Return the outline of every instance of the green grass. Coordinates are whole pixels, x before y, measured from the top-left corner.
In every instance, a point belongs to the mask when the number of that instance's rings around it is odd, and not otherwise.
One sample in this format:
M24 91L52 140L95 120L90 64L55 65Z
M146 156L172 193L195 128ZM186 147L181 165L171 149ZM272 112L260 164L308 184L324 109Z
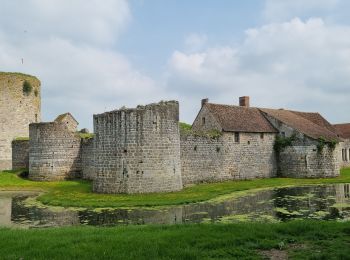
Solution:
M306 221L291 222L274 224L255 223L196 225L148 226L129 226L109 228L79 227L22 230L16 229L0 229L0 255L2 259L151 259L262 259L260 252L274 249L278 252L286 251L291 259L350 259L350 222L343 223Z
M92 133L85 133L77 132L77 134L78 134L80 138L85 139L90 139L94 137L94 134Z
M219 131L214 129L209 131L194 131L192 128L192 126L186 123L182 122L180 122L179 125L180 130L180 134L186 136L186 135L190 135L202 137L213 138L219 138L222 134L223 133Z
M12 141L29 141L29 137L17 137Z
M38 82L40 82L38 78L34 76L27 74L16 72L1 72L0 70L0 80L1 78L16 77L21 78L34 80Z
M340 177L325 179L302 179L280 178L261 179L242 181L231 181L219 183L205 184L200 184L185 188L181 191L168 193L136 194L132 195L120 194L98 194L92 193L92 184L87 181L83 181L79 180L75 181L49 182L36 182L20 178L18 175L20 171L15 172L9 171L0 173L0 190L40 190L45 192L37 198L41 203L54 206L95 208L108 207L142 207L176 205L193 203L211 200L229 194L234 196L235 192L249 191L255 189L302 185L341 183L350 183L350 169L342 169Z
M189 124L182 122L180 122L179 125L180 130L189 131L192 129L192 126Z

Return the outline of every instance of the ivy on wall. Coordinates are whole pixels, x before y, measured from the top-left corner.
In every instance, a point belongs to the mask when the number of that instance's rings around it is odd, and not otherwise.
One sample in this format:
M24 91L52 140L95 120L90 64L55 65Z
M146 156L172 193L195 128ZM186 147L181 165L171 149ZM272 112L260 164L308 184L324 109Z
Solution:
M275 152L279 153L279 152L283 151L286 147L291 146L292 146L293 141L295 141L297 139L296 134L294 134L289 137L277 136L274 144L274 148Z
M317 149L318 153L321 153L326 145L327 146L329 147L329 149L334 150L336 146L338 143L339 142L335 140L327 141L324 137L320 137L318 140Z

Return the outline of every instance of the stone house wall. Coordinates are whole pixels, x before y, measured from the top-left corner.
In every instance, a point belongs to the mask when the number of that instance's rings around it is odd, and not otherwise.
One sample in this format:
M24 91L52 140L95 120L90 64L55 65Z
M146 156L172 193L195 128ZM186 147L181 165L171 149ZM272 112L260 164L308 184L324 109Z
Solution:
M78 123L73 116L69 113L64 113L66 114L59 115L55 120L55 122L65 125L68 129L69 131L73 132L77 130Z
M35 77L18 73L6 73L0 72L0 171L6 169L11 169L12 165L12 141L17 137L29 137L29 124L35 122L40 122L41 118L40 85L40 81ZM23 89L24 82L29 82L31 87L26 93Z
M222 136L215 139L207 137L200 137L192 135L187 135L181 136L181 156L182 176L184 185L205 182L218 182L227 180L240 179L268 178L276 176L276 160L273 148L275 138L275 134L269 133L259 134L261 133L240 133L240 139L238 143L234 140L234 133L228 132L224 132Z
M318 141L311 138L301 133L278 120L264 113L265 116L275 128L279 130L281 136L290 137L295 134L296 139L291 146L285 148L277 155L278 169L278 173L280 177L303 178L322 178L339 176L340 172L339 151L339 144L335 149L331 149L326 145L322 151L318 151L317 147Z
M179 114L179 106L177 101L171 101L143 106L139 106L134 109L122 109L94 116L94 131L95 135L94 140L96 177L93 184L93 191L101 193L137 193L160 192L176 191L182 189L180 155Z
M12 141L12 168L13 170L22 169L28 169L29 167L29 140L16 140Z
M81 138L74 132L69 131L65 125L54 122L48 123L36 123L30 124L30 139L29 143L30 147L29 152L29 178L33 180L42 181L55 181L76 178L81 176Z
M192 130L197 131L209 131L214 130L221 131L222 129L220 125L217 121L212 115L209 111L209 109L205 106L203 106L193 123L192 126Z
M344 142L341 142L339 146L339 158L341 168L350 167L350 140L344 140Z

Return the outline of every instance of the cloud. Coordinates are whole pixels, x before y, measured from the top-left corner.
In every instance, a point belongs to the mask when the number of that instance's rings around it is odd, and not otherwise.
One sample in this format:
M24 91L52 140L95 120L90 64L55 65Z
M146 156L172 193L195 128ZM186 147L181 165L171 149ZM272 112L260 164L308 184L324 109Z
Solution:
M192 33L185 38L185 45L188 51L198 51L202 49L205 45L207 42L207 35L203 34L200 34Z
M120 35L131 18L128 3L124 0L107 0L102 4L98 0L86 1L77 0L73 1L63 0L59 1L45 0L14 1L12 0L3 2L0 12L0 64L1 70L10 71L18 71L38 76L42 82L42 94L44 120L51 120L59 113L71 111L80 122L81 127L92 127L92 114L118 108L124 105L131 106L160 99L162 91L151 78L143 74L130 63L125 56L112 48ZM24 64L20 61L24 58Z
M6 0L1 2L0 17L1 30L7 35L11 35L10 40L14 43L20 43L28 40L41 38L60 37L65 38L78 43L101 44L109 44L113 43L124 29L130 20L131 16L128 4L126 0L104 0L102 5L101 1L95 0L83 1L85 0L28 0L24 1L16 0Z
M338 7L341 1L341 0L288 0L265 0L265 4L263 12L263 15L266 20L276 22L283 22L295 17L311 16L323 14L328 13L329 15L329 11L334 9Z
M253 105L278 108L283 107L312 111L320 111L333 121L350 121L348 103L350 99L350 27L342 26L327 25L322 19L311 19L304 21L296 18L284 23L273 23L260 27L247 30L244 41L236 46L226 46L209 48L201 52L187 52L178 50L173 53L169 61L168 83L169 87L177 86L179 92L187 92L193 97L191 101L199 103L201 97L209 96L214 101L232 104L237 104L238 96L245 95L251 95Z

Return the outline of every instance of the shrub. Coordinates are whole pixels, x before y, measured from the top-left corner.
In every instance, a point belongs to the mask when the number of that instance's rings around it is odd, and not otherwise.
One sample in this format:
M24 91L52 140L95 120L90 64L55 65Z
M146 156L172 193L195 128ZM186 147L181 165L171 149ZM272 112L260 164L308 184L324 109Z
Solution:
M278 135L276 138L274 145L274 150L278 153L282 151L285 148L292 145L293 141L295 141L297 138L295 134L291 135L293 136L287 137L283 137Z
M338 143L338 141L334 140L328 141L323 137L321 137L318 139L317 150L320 154L323 150L326 144L329 148L329 149L334 150L336 146Z
M32 86L30 82L26 80L23 82L23 92L25 95L29 95L30 94L32 90Z

